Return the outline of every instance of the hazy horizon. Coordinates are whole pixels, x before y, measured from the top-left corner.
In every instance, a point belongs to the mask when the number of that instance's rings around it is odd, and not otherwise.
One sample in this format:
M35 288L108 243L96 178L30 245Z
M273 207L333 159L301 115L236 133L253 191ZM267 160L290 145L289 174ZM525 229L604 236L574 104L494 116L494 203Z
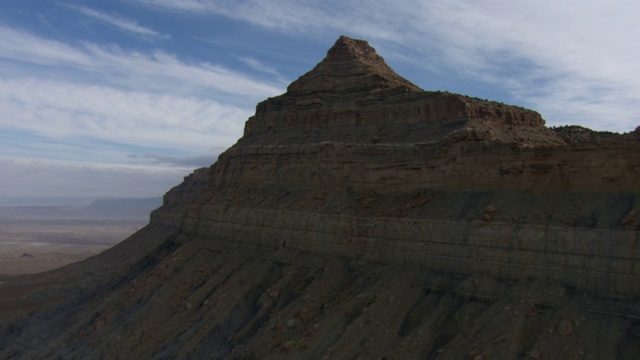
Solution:
M106 200L121 200L125 201L136 200L161 200L163 196L149 197L76 197L66 197L44 196L29 197L13 196L0 196L0 207L64 207L86 207L97 201Z

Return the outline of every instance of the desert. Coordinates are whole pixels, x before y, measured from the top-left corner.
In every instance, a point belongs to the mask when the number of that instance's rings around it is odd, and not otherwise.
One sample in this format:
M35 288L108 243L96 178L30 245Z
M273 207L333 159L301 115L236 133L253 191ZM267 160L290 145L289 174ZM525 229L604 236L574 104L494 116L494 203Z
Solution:
M0 216L0 275L8 275L37 273L57 268L64 265L82 260L97 254L119 242L144 226L149 219L143 218L88 218L79 216L63 217L52 215L46 217L19 215ZM11 211L4 211L5 215Z
M133 199L83 200L87 204L61 205L8 205L0 206L0 275L11 275L37 273L57 268L67 264L83 260L115 245L146 225L148 221L148 213L160 204L161 199ZM8 203L15 200L0 200ZM74 201L65 200L70 203Z

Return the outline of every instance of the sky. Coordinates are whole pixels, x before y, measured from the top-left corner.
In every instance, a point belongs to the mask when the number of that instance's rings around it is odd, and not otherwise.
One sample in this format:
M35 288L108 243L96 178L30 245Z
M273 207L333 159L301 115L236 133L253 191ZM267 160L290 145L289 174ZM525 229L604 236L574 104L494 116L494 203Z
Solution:
M315 66L341 34L367 40L395 71L425 90L442 90L522 106L539 111L550 126L573 124L600 130L628 132L640 125L640 45L639 1L632 0L547 0L525 1L499 0L398 0L393 2L368 0L278 0L2 0L0 15L0 199L11 197L159 197L196 168L208 166L242 135L244 123L261 100L284 93L288 84Z

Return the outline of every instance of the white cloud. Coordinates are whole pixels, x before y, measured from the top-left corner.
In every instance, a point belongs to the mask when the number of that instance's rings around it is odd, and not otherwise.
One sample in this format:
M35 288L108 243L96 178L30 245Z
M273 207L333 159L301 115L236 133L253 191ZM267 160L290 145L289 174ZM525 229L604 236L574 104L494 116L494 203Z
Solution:
M443 47L448 60L461 64L458 68L465 69L472 76L485 79L489 82L506 88L515 96L541 112L551 121L557 123L581 123L595 128L622 131L632 130L640 121L635 107L640 95L640 49L631 45L640 35L640 27L632 15L640 11L640 3L623 1L592 1L574 2L540 1L527 4L497 1L467 2L454 4L443 3L435 9L434 29L442 29L439 36L448 39L457 46L449 48Z
M3 140L0 144L0 153L14 157L0 159L0 196L159 196L178 183L195 167L214 162L219 149L228 147L242 135L244 123L252 113L257 101L282 92L280 88L219 66L205 63L186 63L173 55L159 51L150 54L91 44L75 47L0 25L0 130ZM126 157L133 152L139 155L137 159Z
M266 65L258 60L254 58L248 57L237 57L239 60L251 68L255 70L279 77L282 75L273 67Z
M161 34L156 31L140 25L135 21L122 17L112 15L86 7L67 4L66 6L79 12L87 16L107 23L121 30L138 36L147 37L168 39L171 36Z
M39 145L38 157L60 156L67 159L76 159L80 157L74 144L88 145L92 142L111 142L111 148L107 145L102 146L100 158L113 161L128 149L116 150L117 146L126 147L173 149L176 154L207 154L213 147L228 147L241 136L245 120L252 114L256 101L281 93L283 89L222 67L205 63L189 64L170 54L160 51L150 54L91 44L75 47L9 28L0 26L0 106L2 113L0 120L0 131L37 135L42 140L31 148L33 154ZM26 156L30 150L24 146L20 152Z
M142 4L170 9L174 10L195 12L193 11L206 11L210 9L213 4L205 0L139 0L132 0L135 2Z
M36 79L0 80L0 106L3 110L3 115L0 119L0 127L27 132L54 139L95 139L138 146L186 149L194 153L207 151L214 146L230 146L241 135L244 122L252 113L244 109L219 103L212 100L177 95L123 90L97 85L83 85L58 81L49 81Z
M37 65L56 66L67 66L89 68L93 68L95 61L89 54L66 44L54 40L50 40L4 26L0 26L0 59L24 62Z
M133 2L151 7L175 11L217 14L244 21L267 28L304 33L309 33L316 29L331 27L343 20L349 15L354 15L352 11L343 11L348 2L331 0L316 4L291 0L284 0L276 2L251 0L247 1L182 0L131 0ZM341 10L332 12L332 8ZM342 11L343 15L335 16ZM351 10L358 8L354 6Z
M60 42L47 39L9 28L0 26L0 60L5 59L27 64L55 67L69 77L79 77L88 73L98 78L100 82L115 83L123 87L156 91L200 93L205 89L219 94L244 95L243 101L251 106L262 99L279 94L283 89L279 86L252 79L246 75L216 65L205 63L189 64L179 59L174 55L159 50L150 54L134 51L127 51L115 46L104 46L87 43L82 47L75 48ZM8 65L4 67L6 72L21 72L18 65ZM230 101L238 96L231 96ZM79 72L74 74L69 71Z

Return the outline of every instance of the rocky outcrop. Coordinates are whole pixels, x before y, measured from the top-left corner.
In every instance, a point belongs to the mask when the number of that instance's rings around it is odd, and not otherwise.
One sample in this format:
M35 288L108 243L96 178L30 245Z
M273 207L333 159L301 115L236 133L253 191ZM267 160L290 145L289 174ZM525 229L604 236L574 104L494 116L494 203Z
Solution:
M184 214L188 207L199 202L202 195L208 186L210 181L210 173L208 168L201 168L197 170L185 177L183 182L166 193L163 199L163 203L162 207L151 212L150 221L153 224L160 224L171 227L180 228Z
M261 102L246 123L244 135L209 168L198 169L165 195L163 206L151 213L151 224L100 256L36 277L0 278L0 305L0 358L314 358L519 359L596 358L639 359L640 353L640 133L604 134L577 127L547 129L541 116L534 111L450 93L424 91L393 72L365 41L341 37L320 64L291 84L285 94Z

